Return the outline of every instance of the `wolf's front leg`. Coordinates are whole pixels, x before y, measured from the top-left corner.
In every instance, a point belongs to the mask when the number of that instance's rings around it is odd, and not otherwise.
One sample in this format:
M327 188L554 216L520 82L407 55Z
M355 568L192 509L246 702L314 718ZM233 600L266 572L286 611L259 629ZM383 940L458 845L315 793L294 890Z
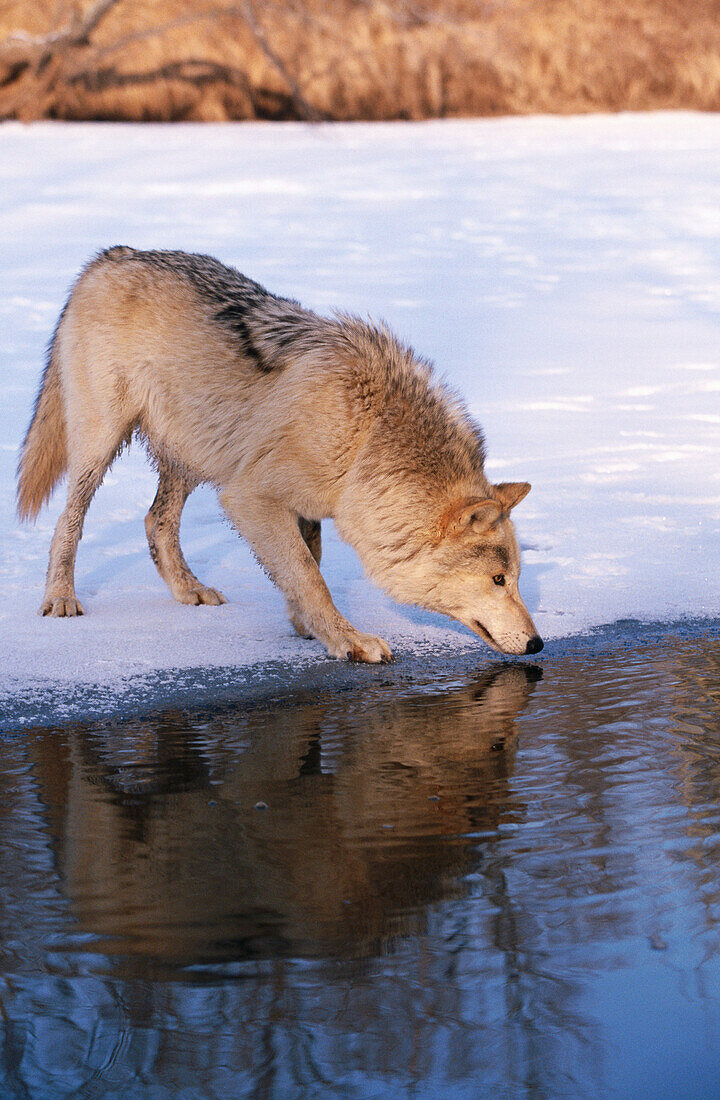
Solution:
M290 607L297 609L299 618L309 632L324 644L329 654L337 658L376 663L390 661L392 654L386 643L380 638L359 632L340 613L335 606L312 553L302 536L296 514L280 502L249 493L244 487L229 486L220 494L220 501L233 524L250 544L261 564L284 593Z

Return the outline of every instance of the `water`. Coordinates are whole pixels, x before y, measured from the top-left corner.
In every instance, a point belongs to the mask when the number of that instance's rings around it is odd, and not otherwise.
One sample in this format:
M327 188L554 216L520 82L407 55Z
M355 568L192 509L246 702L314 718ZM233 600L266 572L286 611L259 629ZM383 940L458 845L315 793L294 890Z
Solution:
M477 673L423 684L375 681L356 692L324 691L313 702L227 706L212 714L167 713L160 717L8 733L0 741L0 1096L5 1097L615 1097L715 1097L720 1076L720 640L717 631L693 638L672 634L645 642L556 647L540 665L501 663Z

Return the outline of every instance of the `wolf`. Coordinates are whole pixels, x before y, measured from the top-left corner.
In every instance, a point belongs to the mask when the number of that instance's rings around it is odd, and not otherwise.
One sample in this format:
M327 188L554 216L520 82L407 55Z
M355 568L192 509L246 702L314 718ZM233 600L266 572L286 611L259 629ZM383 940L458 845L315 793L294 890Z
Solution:
M341 537L355 549L368 576L395 599L456 618L499 653L535 654L544 647L518 591L520 556L510 513L531 489L527 482L491 484L484 473L485 448L482 432L458 397L437 379L431 366L385 326L342 313L322 317L206 255L116 246L100 252L82 270L58 319L18 467L17 508L20 520L35 519L63 475L68 475L67 502L53 534L41 614L55 616L83 615L74 587L75 558L87 509L108 468L134 436L144 444L158 474L158 491L145 519L150 555L175 598L185 604L222 604L226 597L197 579L183 556L179 539L181 512L190 492L200 483L212 483L227 516L286 599L290 621L299 635L318 639L332 657L375 663L392 659L385 640L357 630L336 608L321 574L321 520L332 518Z

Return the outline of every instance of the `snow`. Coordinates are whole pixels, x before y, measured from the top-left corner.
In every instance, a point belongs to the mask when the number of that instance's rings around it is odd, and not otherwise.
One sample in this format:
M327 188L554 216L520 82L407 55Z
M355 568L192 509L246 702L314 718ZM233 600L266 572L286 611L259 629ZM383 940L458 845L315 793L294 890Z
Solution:
M64 497L60 490L35 527L21 527L14 518L14 470L40 375L46 343L75 274L92 252L114 243L208 252L320 312L336 307L384 318L462 392L487 433L491 477L532 481L534 490L514 515L524 553L521 589L542 635L550 639L621 619L659 620L719 615L720 589L720 115L666 114L339 125L4 125L0 127L0 320L3 350L0 456L0 694L47 683L117 684L157 669L252 666L276 659L309 666L325 659L320 644L295 639L285 618L283 601L226 522L210 489L198 489L187 505L182 531L185 554L203 582L221 588L231 601L223 607L184 608L173 601L148 558L142 519L154 494L154 478L139 447L115 464L91 507L78 557L77 590L88 614L72 621L38 618L48 546ZM448 620L396 605L364 579L360 563L327 526L324 571L338 606L359 628L381 633L402 652L483 648L476 637Z

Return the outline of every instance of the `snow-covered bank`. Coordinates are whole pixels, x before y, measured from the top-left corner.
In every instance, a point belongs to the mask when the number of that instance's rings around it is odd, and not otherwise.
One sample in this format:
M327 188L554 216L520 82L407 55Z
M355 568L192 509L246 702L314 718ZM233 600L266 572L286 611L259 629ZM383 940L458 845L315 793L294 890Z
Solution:
M78 556L77 589L88 615L78 620L38 619L49 540L64 497L60 491L35 528L19 528L13 510L15 463L42 367L44 348L74 274L93 251L112 243L206 251L318 310L340 307L384 317L463 392L485 428L493 477L532 480L535 489L515 514L524 551L523 592L541 632L550 638L621 618L658 619L718 615L720 602L720 116L679 114L342 126L0 126L0 321L3 351L0 450L0 692L49 681L110 684L157 669L250 665L272 660L312 663L324 659L320 645L295 639L285 619L283 601L222 518L213 494L201 488L188 503L182 532L186 556L204 582L221 588L232 602L216 609L175 605L149 559L141 520L154 494L154 478L140 449L131 450L114 467L92 505ZM358 625L413 650L483 645L459 625L392 604L363 579L358 560L327 530L324 570L339 607Z

